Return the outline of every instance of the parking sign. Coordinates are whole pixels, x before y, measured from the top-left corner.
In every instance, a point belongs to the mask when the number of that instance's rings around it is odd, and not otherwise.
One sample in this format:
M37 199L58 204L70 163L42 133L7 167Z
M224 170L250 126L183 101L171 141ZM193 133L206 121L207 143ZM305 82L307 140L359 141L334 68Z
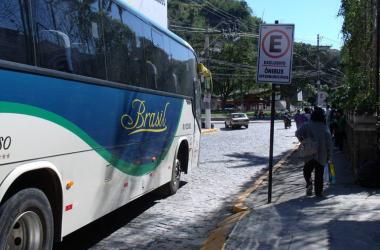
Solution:
M290 84L291 82L292 63L294 32L294 24L266 24L260 26L259 56L257 74L257 82L270 82L278 84Z

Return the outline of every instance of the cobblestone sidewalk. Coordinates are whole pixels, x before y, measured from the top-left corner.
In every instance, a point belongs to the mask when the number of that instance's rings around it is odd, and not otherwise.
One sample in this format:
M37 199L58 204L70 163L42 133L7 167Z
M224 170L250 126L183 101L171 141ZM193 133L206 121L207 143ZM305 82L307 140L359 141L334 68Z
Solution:
M236 249L370 249L380 249L380 190L362 188L354 184L353 176L349 166L340 152L334 152L334 162L337 174L337 183L332 185L325 185L325 198L305 197L305 185L302 173L303 163L292 156L287 163L273 175L273 187L272 204L267 204L267 185L265 184L247 198L246 205L252 210L249 214L236 224L225 245L225 249L229 250Z

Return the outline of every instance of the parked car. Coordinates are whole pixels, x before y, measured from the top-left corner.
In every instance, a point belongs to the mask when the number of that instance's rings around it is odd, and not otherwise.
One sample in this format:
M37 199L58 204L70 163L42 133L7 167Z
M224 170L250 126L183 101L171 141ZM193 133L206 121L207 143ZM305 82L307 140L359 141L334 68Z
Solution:
M232 114L228 114L225 120L225 127L228 128L240 128L243 126L247 128L248 128L249 123L249 119L245 113L230 113Z

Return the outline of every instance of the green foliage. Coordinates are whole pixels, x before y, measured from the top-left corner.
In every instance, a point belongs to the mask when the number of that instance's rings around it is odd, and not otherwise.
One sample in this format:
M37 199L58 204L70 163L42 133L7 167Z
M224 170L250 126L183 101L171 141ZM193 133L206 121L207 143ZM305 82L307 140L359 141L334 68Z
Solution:
M168 13L170 22L170 29L181 37L188 41L198 54L200 60L211 70L213 77L214 94L220 96L224 102L228 99L240 95L241 92L246 93L253 88L258 87L255 81L255 76L257 53L257 38L251 36L258 34L261 21L259 18L253 16L251 10L245 1L233 0L185 1L187 0L168 0ZM206 60L205 45L205 38L206 28L208 28L210 45L208 49L208 60ZM223 31L221 32L209 32L214 30ZM180 29L179 26L185 28Z
M374 113L376 108L375 83L375 57L376 53L374 43L375 21L375 1L369 0L342 0L341 8L339 14L344 17L344 21L342 29L344 40L344 46L342 50L342 62L346 77L344 86L332 93L332 101L338 106L349 110L353 110L359 113Z
M294 42L293 70L292 85L284 85L280 87L281 94L289 103L298 104L296 93L302 91L304 99L307 101L306 105L312 105L316 104L316 100L315 96L317 93L316 83L318 78L317 69L317 59L318 53L320 58L320 73L321 89L325 91L330 88L340 84L341 80L340 71L341 68L340 63L340 55L339 51L325 47L321 48L319 52L317 47L313 45ZM335 69L338 72L334 72Z

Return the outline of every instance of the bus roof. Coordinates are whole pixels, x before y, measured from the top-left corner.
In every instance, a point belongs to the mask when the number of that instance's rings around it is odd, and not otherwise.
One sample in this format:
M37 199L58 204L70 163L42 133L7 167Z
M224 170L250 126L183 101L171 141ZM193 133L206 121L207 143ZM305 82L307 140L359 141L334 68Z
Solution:
M166 28L164 28L160 25L146 16L142 14L138 11L132 6L126 3L125 1L121 0L113 0L116 2L127 9L128 10L136 16L141 19L145 22L151 25L158 30L164 33L174 39L178 42L183 45L189 49L195 54L195 52L194 50L189 43L177 35Z

